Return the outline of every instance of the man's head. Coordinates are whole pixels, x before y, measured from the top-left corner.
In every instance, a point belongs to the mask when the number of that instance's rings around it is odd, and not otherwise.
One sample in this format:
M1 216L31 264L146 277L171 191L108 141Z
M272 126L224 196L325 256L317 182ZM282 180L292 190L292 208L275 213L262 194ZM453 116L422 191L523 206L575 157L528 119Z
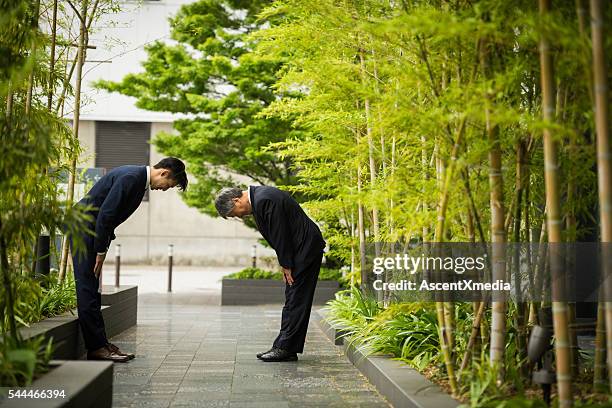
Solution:
M184 163L179 159L171 157L168 157L163 159L151 168L150 180L151 190L161 190L165 191L170 188L177 187L184 191L187 187L188 181L186 176Z
M231 217L237 217L241 218L252 213L252 208L248 196L248 192L236 187L231 188L223 188L217 195L215 199L215 206L220 216L224 218Z

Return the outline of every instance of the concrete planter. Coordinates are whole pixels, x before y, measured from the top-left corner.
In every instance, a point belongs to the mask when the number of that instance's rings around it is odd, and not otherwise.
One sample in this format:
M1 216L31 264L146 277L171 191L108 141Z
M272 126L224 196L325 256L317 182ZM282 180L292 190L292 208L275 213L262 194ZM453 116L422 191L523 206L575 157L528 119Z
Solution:
M285 299L284 295L285 283L279 280L265 279L222 279L222 288L221 305L256 305L263 304L284 303ZM337 281L326 281L318 280L312 304L321 305L334 298L335 294L339 289L339 285Z
M131 285L123 285L117 288L114 286L103 286L102 299L102 313L104 318L106 331L108 338L112 337L126 330L131 327L136 325L137 321L138 287Z
M54 358L64 360L72 360L81 358L86 352L78 323L78 319L75 310L55 317L49 318L20 329L21 335L26 339L41 335L48 339L52 337L55 345ZM136 324L137 314L137 286L123 286L116 288L112 286L104 286L102 296L102 312L108 337L114 336Z
M57 408L61 407L88 408L110 408L112 405L113 363L104 361L52 361L50 371L34 381L32 385L17 389L42 393L57 391L63 393L65 398L16 398L8 399L8 395L0 399L0 406L8 408Z
M390 356L374 355L367 356L343 338L341 332L324 320L325 316L322 311L317 311L313 316L318 322L321 328L332 342L337 345L341 345L348 358L394 407L427 408L456 408L460 403L452 398L438 386L427 379L421 374L404 363L394 360Z

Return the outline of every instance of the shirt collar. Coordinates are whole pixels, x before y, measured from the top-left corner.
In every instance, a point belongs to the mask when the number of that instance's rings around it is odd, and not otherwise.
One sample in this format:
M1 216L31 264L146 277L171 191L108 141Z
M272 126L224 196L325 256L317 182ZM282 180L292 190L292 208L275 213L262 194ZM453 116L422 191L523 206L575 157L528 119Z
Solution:
M251 186L248 186L247 191L247 195L249 204L251 204Z
M150 167L148 166L146 166L146 181L145 190L150 188Z

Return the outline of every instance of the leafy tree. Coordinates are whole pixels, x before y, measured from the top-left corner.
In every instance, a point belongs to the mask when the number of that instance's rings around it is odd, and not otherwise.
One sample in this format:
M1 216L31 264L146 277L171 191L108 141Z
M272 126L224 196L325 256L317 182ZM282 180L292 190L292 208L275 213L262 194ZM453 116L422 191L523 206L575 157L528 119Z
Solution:
M257 19L257 14L268 1L220 0L203 0L183 6L171 20L171 36L176 43L155 42L147 47L148 58L143 64L144 72L128 75L120 82L99 81L98 86L109 91L117 92L137 98L136 105L143 109L187 114L187 117L173 122L178 134L160 133L153 142L164 154L178 156L186 161L190 172L197 180L185 195L186 202L210 215L217 215L212 201L213 193L223 186L236 184L230 175L234 173L247 176L262 184L290 185L296 181L288 159L280 159L275 153L264 149L269 143L302 137L303 131L293 127L290 118L262 118L257 115L277 98L272 88L277 79L276 72L283 66L283 57L256 56L251 51L255 43L246 36L270 21Z
M391 2L371 0L301 2L296 0L278 0L262 14L276 20L273 26L254 33L260 56L282 56L288 61L277 86L280 98L263 112L271 118L295 116L296 123L312 132L308 137L276 143L273 147L296 163L298 182L295 188L318 198L306 203L318 219L326 220L326 238L337 245L335 250L361 274L362 285L367 286L365 243L404 241L441 242L517 242L579 240L593 230L590 214L597 198L593 133L591 68L582 2L556 2L551 12L541 16L536 3L519 0L505 2L492 0L446 2L434 1ZM483 347L490 347L487 376L495 379L481 391L491 396L505 392L495 386L511 379L518 390L525 385L526 377L511 375L525 357L527 324L536 324L539 303L495 302L491 319L485 302L473 306L474 327L491 326ZM467 369L479 329L456 339L456 304L437 301L437 318L441 349L436 362L443 363L453 394L460 395L464 386L479 375ZM566 405L570 398L568 363L575 334L571 329L571 304L567 319L554 328L560 339L556 356ZM543 107L539 43L548 41L554 61L556 91ZM558 143L557 166L544 166L544 139ZM546 196L558 227L553 240L545 227ZM560 194L550 194L551 186L545 184L545 171L561 180L555 187ZM298 88L305 91L301 99L285 99L281 92ZM496 263L494 274L503 276L510 263ZM610 11L598 17L610 25ZM509 327L516 327L516 334L508 337ZM612 43L608 41L600 45L608 51ZM510 340L515 353L508 353Z

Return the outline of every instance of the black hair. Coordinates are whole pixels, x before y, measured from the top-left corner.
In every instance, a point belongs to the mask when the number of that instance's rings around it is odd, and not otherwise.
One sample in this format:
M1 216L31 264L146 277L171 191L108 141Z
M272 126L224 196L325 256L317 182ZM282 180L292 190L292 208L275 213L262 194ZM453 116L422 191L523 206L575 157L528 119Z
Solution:
M166 157L153 166L154 168L158 169L162 168L170 171L170 176L177 184L182 191L186 190L188 184L188 180L186 175L184 163L180 160L176 158L172 157Z
M237 187L226 187L217 193L215 200L215 205L219 215L225 219L229 216L229 214L233 209L235 205L233 199L242 197L243 193L242 189Z

